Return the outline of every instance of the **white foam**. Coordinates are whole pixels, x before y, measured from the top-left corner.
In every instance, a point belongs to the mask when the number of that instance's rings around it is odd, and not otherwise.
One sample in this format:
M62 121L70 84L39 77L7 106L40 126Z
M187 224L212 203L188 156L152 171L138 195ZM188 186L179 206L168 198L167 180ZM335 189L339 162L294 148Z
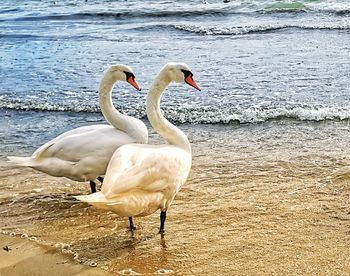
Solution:
M282 24L266 24L262 25L260 24L256 25L236 26L208 26L193 24L179 24L175 25L176 29L194 33L202 34L207 35L242 35L251 33L255 33L273 31L284 29L295 28L301 29L338 30L346 30L350 29L350 21L343 21L340 23L325 23L309 24L304 23Z

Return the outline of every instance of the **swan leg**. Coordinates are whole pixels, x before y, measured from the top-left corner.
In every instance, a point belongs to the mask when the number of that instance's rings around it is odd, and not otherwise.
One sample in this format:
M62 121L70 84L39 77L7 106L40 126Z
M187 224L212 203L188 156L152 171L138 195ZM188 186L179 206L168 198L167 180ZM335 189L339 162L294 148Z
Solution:
M130 226L130 230L132 233L135 229L136 231L136 227L134 226L132 217L129 217L129 226L130 224L129 228Z
M165 233L164 226L166 218L166 211L161 211L160 216L160 227L159 234L163 234Z
M96 193L96 183L94 181L90 181L91 193Z

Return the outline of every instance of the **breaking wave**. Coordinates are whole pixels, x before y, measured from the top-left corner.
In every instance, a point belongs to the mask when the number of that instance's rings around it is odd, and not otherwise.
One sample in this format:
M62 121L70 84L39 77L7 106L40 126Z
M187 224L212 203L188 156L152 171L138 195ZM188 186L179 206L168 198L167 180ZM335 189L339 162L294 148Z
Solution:
M180 24L162 23L127 26L123 26L122 28L137 31L157 31L172 30L186 32L200 35L219 36L230 36L251 34L268 33L281 31L290 29L311 30L346 30L346 31L350 30L350 22L339 25L334 24L312 25L303 25L283 24L269 25L271 24L261 25L233 26L208 26L193 24ZM121 41L124 40L120 38L99 36L93 35L75 35L57 34L53 35L49 34L34 35L30 34L21 34L5 33L0 35L0 39L16 39L39 40L96 40Z
M342 25L329 24L317 25L296 25L290 24L272 25L262 25L240 26L230 26L224 27L220 26L205 26L193 24L180 24L173 26L178 30L204 35L240 35L254 33L262 33L278 31L288 29L314 30L350 30L350 22Z
M323 121L327 120L340 121L346 121L350 120L350 108L342 107L323 107L301 106L277 107L273 106L269 107L232 108L226 107L195 106L189 105L179 107L177 106L167 106L165 103L162 111L165 117L174 122L179 123L206 124L224 124L237 123L241 124L252 123L259 123L272 120L283 120L290 119L304 121ZM0 102L0 109L7 110L40 111L38 112L46 111L51 112L97 113L101 110L98 105L62 105L46 103L37 104L28 102L26 103L15 102L6 104ZM138 105L131 108L128 106L119 106L118 109L123 113L139 118L146 118L146 113L143 105Z
M195 5L172 6L170 9L167 5L161 8L152 6L142 9L133 7L133 9L120 7L122 8L112 10L104 9L98 9L95 11L83 11L73 10L69 13L58 9L57 12L50 7L37 13L29 12L23 14L24 10L16 8L6 9L0 12L0 14L11 16L1 18L0 21L64 21L87 20L104 20L142 18L188 18L204 16L228 16L240 14L252 14L253 16L257 14L284 13L316 13L323 13L332 14L338 16L348 16L350 12L350 8L348 4L318 3L286 2L264 3L253 1L251 3L243 2L234 2L224 4L204 5L199 4Z

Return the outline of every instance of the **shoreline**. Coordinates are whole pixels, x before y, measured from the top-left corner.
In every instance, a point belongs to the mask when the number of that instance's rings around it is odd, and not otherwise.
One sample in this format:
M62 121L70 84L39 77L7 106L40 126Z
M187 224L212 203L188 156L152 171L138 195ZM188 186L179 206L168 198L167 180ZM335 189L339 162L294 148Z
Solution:
M113 275L98 268L92 268L75 262L69 257L59 253L54 246L41 245L27 239L0 234L0 275L14 276L19 275L27 276L32 275L47 275L64 276L68 275L85 276L94 275L98 276Z
M163 238L157 234L159 225L159 212L144 218L135 218L136 232L132 236L128 230L128 220L73 200L72 194L89 193L88 183L77 183L64 179L51 177L27 168L0 167L0 190L9 189L18 196L14 198L4 197L0 203L2 231L14 231L17 237L1 236L1 247L8 245L14 249L8 252L2 249L0 275L15 275L20 271L33 271L34 275L44 275L49 267L58 271L64 271L65 275L110 275L107 273L127 274L130 270L147 276L166 271L174 275L258 275L265 275L289 273L308 275L343 274L350 271L349 211L350 177L350 164L346 162L330 167L330 162L314 163L312 158L306 160L275 161L258 165L236 162L232 172L232 162L209 164L205 156L201 162L195 162L189 179L177 196L169 212L166 224L166 233ZM74 261L53 246L60 243L80 257ZM38 237L40 241L51 246L38 246L30 241L20 238L21 234ZM86 266L90 262L96 263L97 269Z
M38 237L40 243L52 245L62 244L76 257L73 264L96 264L98 268L111 273L127 274L131 270L146 276L165 272L175 275L245 275L298 274L303 275L346 274L350 269L350 242L349 238L350 220L349 198L350 194L350 173L348 124L289 124L277 125L268 123L241 127L219 126L197 126L183 129L191 139L193 148L193 164L189 179L177 195L167 215L164 238L158 235L159 223L159 211L145 218L135 218L136 231L132 235L128 229L128 220L76 200L73 195L89 194L90 190L88 183L79 183L63 178L55 178L29 168L15 167L0 158L0 231L14 231L19 238L22 234L32 237ZM57 256L66 258L63 248L57 248ZM152 137L151 143L159 141ZM48 252L46 258L54 256Z

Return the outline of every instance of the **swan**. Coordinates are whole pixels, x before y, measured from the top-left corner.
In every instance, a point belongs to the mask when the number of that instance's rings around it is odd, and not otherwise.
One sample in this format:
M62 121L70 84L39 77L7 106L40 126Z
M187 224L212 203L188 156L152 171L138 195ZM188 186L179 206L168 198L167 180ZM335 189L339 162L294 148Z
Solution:
M160 226L159 233L163 234L167 211L177 193L185 182L190 171L192 159L191 148L188 138L182 131L172 124L161 114L160 101L162 94L168 85L173 81L180 83L186 83L200 91L200 88L193 79L193 74L187 65L182 63L168 63L161 70L152 84L146 100L146 110L149 121L152 126L165 140L167 144L156 145L130 144L120 147L113 155L107 168L104 183L100 192L84 196L75 196L78 200L86 202L99 208L112 211L121 217L129 217L130 232L135 229L132 217L145 216L149 215L160 209Z
M104 74L100 82L99 91L99 100L102 113L110 125L104 124L85 126L73 129L62 134L41 146L33 153L31 157L22 157L8 156L9 162L15 163L16 165L30 167L53 176L60 177L65 177L75 181L83 182L90 181L91 192L96 192L96 179L103 181L101 176L105 174L108 163L115 150L124 144L135 143L148 143L148 132L145 124L141 121L130 116L124 115L115 109L112 100L112 91L114 86L117 81L126 81L139 91L141 89L135 78L132 68L125 65L119 64L110 66Z

